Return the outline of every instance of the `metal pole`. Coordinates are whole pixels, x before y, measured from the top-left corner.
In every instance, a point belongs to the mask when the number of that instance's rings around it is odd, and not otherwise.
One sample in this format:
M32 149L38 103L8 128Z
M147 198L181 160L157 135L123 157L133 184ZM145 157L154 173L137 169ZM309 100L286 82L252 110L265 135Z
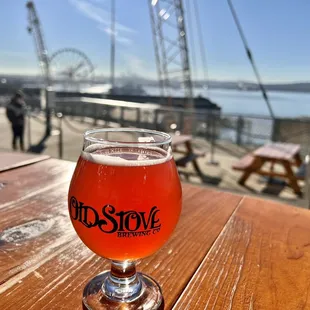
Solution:
M62 120L63 116L62 113L57 113L56 116L58 117L59 133L59 142L58 140L59 146L58 144L59 148L59 158L62 159L63 157L63 135L62 124Z
M111 92L113 95L115 84L115 0L111 0L111 53L110 58L111 56L110 63L110 76Z
M158 130L158 112L160 112L156 109L155 111L154 109L154 129Z
M242 144L242 136L244 128L244 120L242 116L240 116L237 118L236 131L236 144L239 146L243 145Z
M215 115L212 115L211 113L211 133L210 150L210 159L208 162L209 165L214 165L216 166L220 164L214 159L215 147L216 129L216 120Z
M176 129L181 132L182 132L184 128L184 117L185 119L184 114L184 110L180 110L179 113L179 128Z
M93 118L93 125L95 126L97 125L98 113L99 115L98 110L98 106L97 104L93 104L93 111L94 109Z
M124 126L124 109L125 109L122 105L120 108L120 122L121 126Z
M140 108L137 108L136 111L136 116L137 126L138 128L141 127L141 112Z
M27 109L27 123L28 127L27 125L28 129L28 149L32 148L31 147L31 111L29 106Z
M46 125L46 131L45 136L48 137L51 135L51 118L50 103L49 101L50 99L48 86L46 89L45 87L46 103L45 109Z

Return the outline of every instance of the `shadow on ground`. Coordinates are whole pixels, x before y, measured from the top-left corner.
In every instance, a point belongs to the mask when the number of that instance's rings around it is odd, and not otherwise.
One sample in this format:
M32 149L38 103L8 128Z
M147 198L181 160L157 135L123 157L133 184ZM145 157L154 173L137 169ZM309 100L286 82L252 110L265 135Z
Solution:
M287 185L286 182L280 179L272 178L273 179L267 178L262 178L266 181L264 182L267 182L265 187L262 189L261 193L271 195L279 196L282 191L284 190Z
M218 186L222 180L222 178L220 177L216 177L205 175L201 176L203 177L199 177L201 180L203 184L211 185L216 186ZM196 173L194 173L183 171L179 171L180 176L184 178L185 180L190 182L190 179L193 177L197 178L198 177Z

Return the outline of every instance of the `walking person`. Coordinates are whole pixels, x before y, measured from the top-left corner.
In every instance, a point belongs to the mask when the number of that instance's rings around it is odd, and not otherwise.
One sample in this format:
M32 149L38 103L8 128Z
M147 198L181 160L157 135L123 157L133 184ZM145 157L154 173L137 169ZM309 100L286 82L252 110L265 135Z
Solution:
M6 114L11 124L12 128L13 137L12 142L12 148L17 151L17 142L19 139L20 149L22 151L24 151L24 131L25 121L26 105L24 99L23 93L19 91L18 91L11 100L9 104L7 105Z

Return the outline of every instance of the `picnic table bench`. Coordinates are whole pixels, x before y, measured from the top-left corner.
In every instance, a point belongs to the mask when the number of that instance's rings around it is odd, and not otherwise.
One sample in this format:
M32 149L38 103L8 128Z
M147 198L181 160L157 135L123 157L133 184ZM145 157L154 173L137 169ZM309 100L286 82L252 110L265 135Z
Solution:
M183 207L179 223L171 238L157 253L141 261L137 268L156 279L162 287L165 303L165 309L182 310L219 309L227 310L252 309L308 309L310 305L309 289L310 281L310 211L275 202L222 192L183 183ZM54 159L46 159L28 165L6 170L0 173L0 181L6 181L7 185L0 190L0 310L69 310L82 309L82 291L89 279L99 272L109 268L109 261L98 257L88 249L77 236L70 222L67 206L67 192L75 163ZM27 228L25 233L21 233L23 227Z
M172 149L174 153L184 154L183 155L182 157L175 160L177 166L182 167L186 167L188 163L192 163L197 174L201 177L203 177L203 174L201 170L197 161L197 158L205 156L206 153L201 151L197 150L194 151L192 145L192 136L190 135L177 135L171 134L172 140ZM184 145L185 149L186 150L180 150L180 146Z
M259 148L252 153L246 155L233 165L233 170L244 171L238 182L242 185L244 185L248 178L254 173L264 176L281 178L287 180L289 185L298 196L302 194L300 187L297 180L301 180L305 177L294 173L293 166L299 167L303 164L300 155L300 146L296 144L286 143L269 143ZM274 171L274 164L279 164L284 168L284 172L280 172ZM270 163L269 170L263 170L262 168L266 163Z

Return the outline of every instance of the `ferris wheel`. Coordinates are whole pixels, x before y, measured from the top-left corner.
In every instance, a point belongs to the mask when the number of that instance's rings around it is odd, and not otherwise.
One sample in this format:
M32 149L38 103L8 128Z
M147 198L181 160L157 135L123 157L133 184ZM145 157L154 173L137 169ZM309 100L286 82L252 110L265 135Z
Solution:
M65 48L57 51L50 57L49 62L50 74L53 84L61 83L63 85L68 89L78 89L82 85L91 85L94 81L94 67L92 63L88 57L82 52L77 49L73 48Z

